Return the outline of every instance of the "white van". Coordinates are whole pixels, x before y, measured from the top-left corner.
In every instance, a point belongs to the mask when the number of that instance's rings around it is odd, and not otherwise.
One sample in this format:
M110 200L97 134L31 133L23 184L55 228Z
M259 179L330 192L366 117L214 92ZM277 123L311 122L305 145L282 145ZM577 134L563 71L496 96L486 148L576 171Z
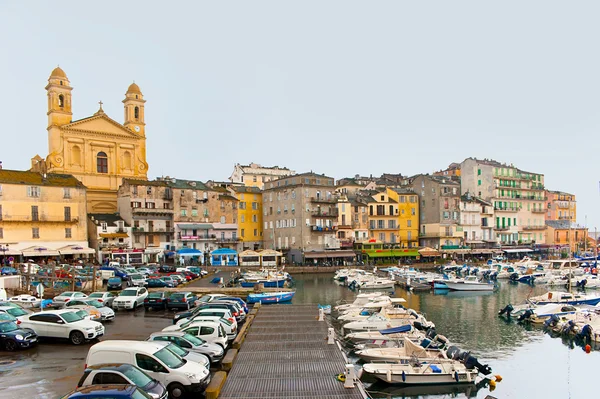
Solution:
M140 368L153 378L159 381L167 388L170 398L179 398L188 393L202 393L210 381L210 371L202 365L182 358L168 349L162 342L153 341L108 340L93 345L89 350L86 361L86 367L106 363L125 363L134 365Z

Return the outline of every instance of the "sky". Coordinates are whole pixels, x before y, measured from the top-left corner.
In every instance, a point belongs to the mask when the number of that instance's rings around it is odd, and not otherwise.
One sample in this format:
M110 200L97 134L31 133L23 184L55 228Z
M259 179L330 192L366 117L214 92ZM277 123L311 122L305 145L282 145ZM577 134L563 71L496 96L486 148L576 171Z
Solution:
M47 155L47 102L44 87L53 68L60 64L72 84L74 120L93 115L100 100L107 115L122 123L124 92L133 80L139 85L147 101L145 109L149 177L164 176L204 180L227 180L236 163L286 166L299 172L313 171L335 177L389 173L430 173L469 157L490 158L544 175L547 188L577 194L579 224L600 228L600 177L595 169L600 141L600 53L598 49L600 3L596 1L427 1L226 1L99 1L28 2L0 0L0 34L2 38L0 114L3 122L0 158L5 169L27 169L34 154Z

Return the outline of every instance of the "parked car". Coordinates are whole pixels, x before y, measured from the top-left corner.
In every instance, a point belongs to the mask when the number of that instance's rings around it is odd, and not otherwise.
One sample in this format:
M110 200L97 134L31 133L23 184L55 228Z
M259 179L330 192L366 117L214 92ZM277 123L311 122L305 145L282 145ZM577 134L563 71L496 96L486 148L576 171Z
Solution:
M146 278L140 273L134 273L129 275L130 281L132 286L142 287L147 286Z
M224 349L219 345L210 343L202 339L182 331L164 331L151 334L147 341L162 341L171 342L186 350L193 352L202 354L208 357L211 363L217 363L222 360L224 353Z
M177 308L181 308L190 309L194 304L197 298L197 296L190 292L178 292L176 293L172 293L167 300L167 309Z
M221 302L217 301L212 301L214 302L199 305L198 307L204 309L228 309L231 313L237 322L240 323L245 319L245 314L240 314L241 307L236 303Z
M176 278L183 282L191 281L191 276L188 278L184 273L180 272L177 272L173 273L169 273L168 275Z
M26 308L39 307L41 303L41 299L31 295L26 294L22 294L8 299L9 302L15 303L24 308Z
M175 273L172 274L171 274L168 276L177 281L177 285L182 284L188 281L183 277L179 274Z
M84 299L75 299L68 302L65 306L65 308L80 309L89 310L87 309L93 310L98 312L102 321L112 321L115 316L115 312L110 308L106 306L102 303L94 299L88 298Z
M157 291L153 292L150 292L144 301L144 306L146 310L152 308L163 309L167 309L167 305L168 299L167 293L163 291Z
M32 312L24 309L20 307L6 306L0 306L0 313L5 313L10 315L16 318L17 320L22 321L28 315L32 313Z
M240 324L242 322L246 319L246 314L242 306L236 301L231 301L223 299L219 299L212 302L207 305L205 305L209 307L215 304L225 304L234 307L229 309L232 310L232 314Z
M247 315L249 311L249 309L246 302L242 299L237 297L219 297L217 300L235 301L242 306L242 307Z
M82 318L98 322L102 321L101 320L101 316L99 312L95 309L91 307L87 307L86 309L72 309L72 312L73 311Z
M161 288L166 287L169 285L165 281L158 277L151 277L147 279L147 287L150 288Z
M87 298L87 295L81 292L75 291L67 291L53 298L53 305L57 307L61 307L63 306L72 299L80 299Z
M226 297L228 296L224 294L207 294L205 295L204 295L200 298L199 299L197 304L199 305L205 303L211 302L219 298Z
M210 367L210 361L207 356L202 354L189 351L182 348L176 344L171 342L157 342L163 344L164 344L167 349L181 357L189 361L191 361L201 365L209 369Z
M171 276L163 276L159 278L163 281L164 281L168 288L169 287L175 287L179 284L178 280Z
M119 277L124 281L128 280L128 275L126 271L119 267L115 266L103 266L99 268L99 269L102 274L104 280L106 280L110 277Z
M87 367L79 381L78 388L93 385L120 384L135 385L154 399L167 399L168 392L162 383L151 377L138 367L134 365L123 363L107 363Z
M65 338L70 340L73 344L78 345L83 343L87 340L92 340L104 335L104 328L101 323L82 318L73 311L68 309L62 309L58 310L53 310L36 313L25 317L22 321L20 326L23 327L33 329L39 337Z
M152 399L152 397L140 388L135 385L111 384L113 385L92 385L79 388L62 397L61 399L95 399L99 398L116 399Z
M28 348L36 344L38 340L38 337L34 330L27 328L20 327L15 321L0 321L0 347L2 347L8 351L13 351L22 348Z
M115 298L114 294L113 294L109 292L95 292L90 294L88 298L96 300L101 303L108 307L112 307L113 302Z
M188 320L192 318L196 315L200 313L208 314L213 315L218 315L232 322L236 322L236 320L229 309L226 305L221 305L221 308L207 308L200 306L194 308L188 311L180 312L175 314L173 320L173 324L177 324L178 321L182 319L186 319ZM209 312L204 312L206 310Z
M200 313L196 315L192 318L188 320L184 319L180 320L177 324L165 327L162 331L178 331L188 326L192 323L197 322L219 322L223 327L227 335L228 341L233 341L237 336L237 324L234 319L233 323L228 320L221 317L217 315L209 315Z
M107 340L94 345L89 349L86 361L86 367L108 363L124 363L136 365L153 378L159 381L166 386L170 398L180 398L187 393L191 394L203 392L210 381L210 373L207 368L199 364L184 360L179 356L172 352L159 342Z
M154 270L147 267L141 267L137 269L137 272L147 277L154 272Z
M183 327L180 331L187 333L191 335L202 339L208 342L220 345L224 350L227 346L228 342L227 335L224 329L219 322L210 322L203 321L199 322L194 322L190 323L187 327Z
M107 282L107 290L121 290L123 287L123 282L121 278L119 277L110 277Z
M113 309L134 309L144 304L144 301L148 295L147 289L143 287L133 287L125 289L119 295L113 302Z
M20 324L20 321L17 320L17 318L7 313L0 313L0 322L8 321L12 321L18 324Z
M172 265L161 265L158 270L159 270L160 273L168 273L175 272L176 270L176 266Z
M12 267L2 267L0 270L0 275L17 275L19 272L16 268Z

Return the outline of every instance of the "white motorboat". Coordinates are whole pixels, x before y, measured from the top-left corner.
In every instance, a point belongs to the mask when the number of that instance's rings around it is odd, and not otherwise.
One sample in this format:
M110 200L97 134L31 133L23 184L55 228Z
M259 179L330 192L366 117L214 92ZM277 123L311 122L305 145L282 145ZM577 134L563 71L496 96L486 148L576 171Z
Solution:
M31 295L23 294L24 295L20 295L13 297L9 298L8 301L11 302L16 303L25 308L35 307L39 307L41 302L41 299Z
M445 282L447 286L450 290L465 291L493 291L496 285L488 283L479 281L476 276L468 276L461 280L460 279L454 280L448 280Z
M377 298L384 296L384 294L380 292L372 292L370 293L362 293L357 295L354 302L337 305L334 309L340 312L352 308L360 308L367 303L376 299Z
M367 362L392 362L409 363L411 358L426 359L447 359L445 349L432 349L423 347L413 342L411 339L405 337L401 339L402 345L398 347L391 347L371 348L355 351L356 355Z
M409 317L396 318L392 319L384 317L379 314L374 314L365 320L355 321L346 324L342 327L346 331L367 331L380 330L412 324L417 321L426 327L433 326L435 325L428 321L422 316L413 311L414 313Z
M600 303L600 295L594 294L595 295L576 294L565 292L551 291L539 296L529 298L528 301L534 304L541 305L549 304L553 303L557 304L580 305L589 305L594 306Z
M358 285L359 290L374 289L384 289L388 290L390 289L394 289L395 285L395 281L389 279L379 278L368 280Z
M458 361L447 359L449 360L433 360L429 363L423 363L415 362L406 364L390 363L370 363L363 365L364 372L372 375L376 378L390 384L414 385L453 384L470 383L474 383L479 373L476 369L467 369L465 365Z

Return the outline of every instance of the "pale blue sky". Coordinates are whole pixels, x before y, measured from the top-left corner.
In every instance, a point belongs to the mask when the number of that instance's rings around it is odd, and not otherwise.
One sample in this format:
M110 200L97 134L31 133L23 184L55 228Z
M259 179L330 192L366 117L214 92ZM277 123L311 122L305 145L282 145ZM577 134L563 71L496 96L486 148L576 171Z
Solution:
M545 173L547 187L573 192L578 196L578 222L600 227L598 175L596 171L600 124L600 61L598 50L600 4L596 1L515 1L493 2L471 1L314 1L168 2L162 1L40 2L0 1L1 74L4 94L0 98L4 144L0 156L5 168L25 169L34 154L47 155L45 84L51 70L59 63L72 82L74 119L89 116L97 110L100 99L108 115L122 122L122 102L127 86L135 79L145 95L150 177L165 175L206 180L226 180L236 162L286 166L299 171L312 170L339 178L356 174L402 173L407 175L438 170L469 156L511 162L522 169Z

